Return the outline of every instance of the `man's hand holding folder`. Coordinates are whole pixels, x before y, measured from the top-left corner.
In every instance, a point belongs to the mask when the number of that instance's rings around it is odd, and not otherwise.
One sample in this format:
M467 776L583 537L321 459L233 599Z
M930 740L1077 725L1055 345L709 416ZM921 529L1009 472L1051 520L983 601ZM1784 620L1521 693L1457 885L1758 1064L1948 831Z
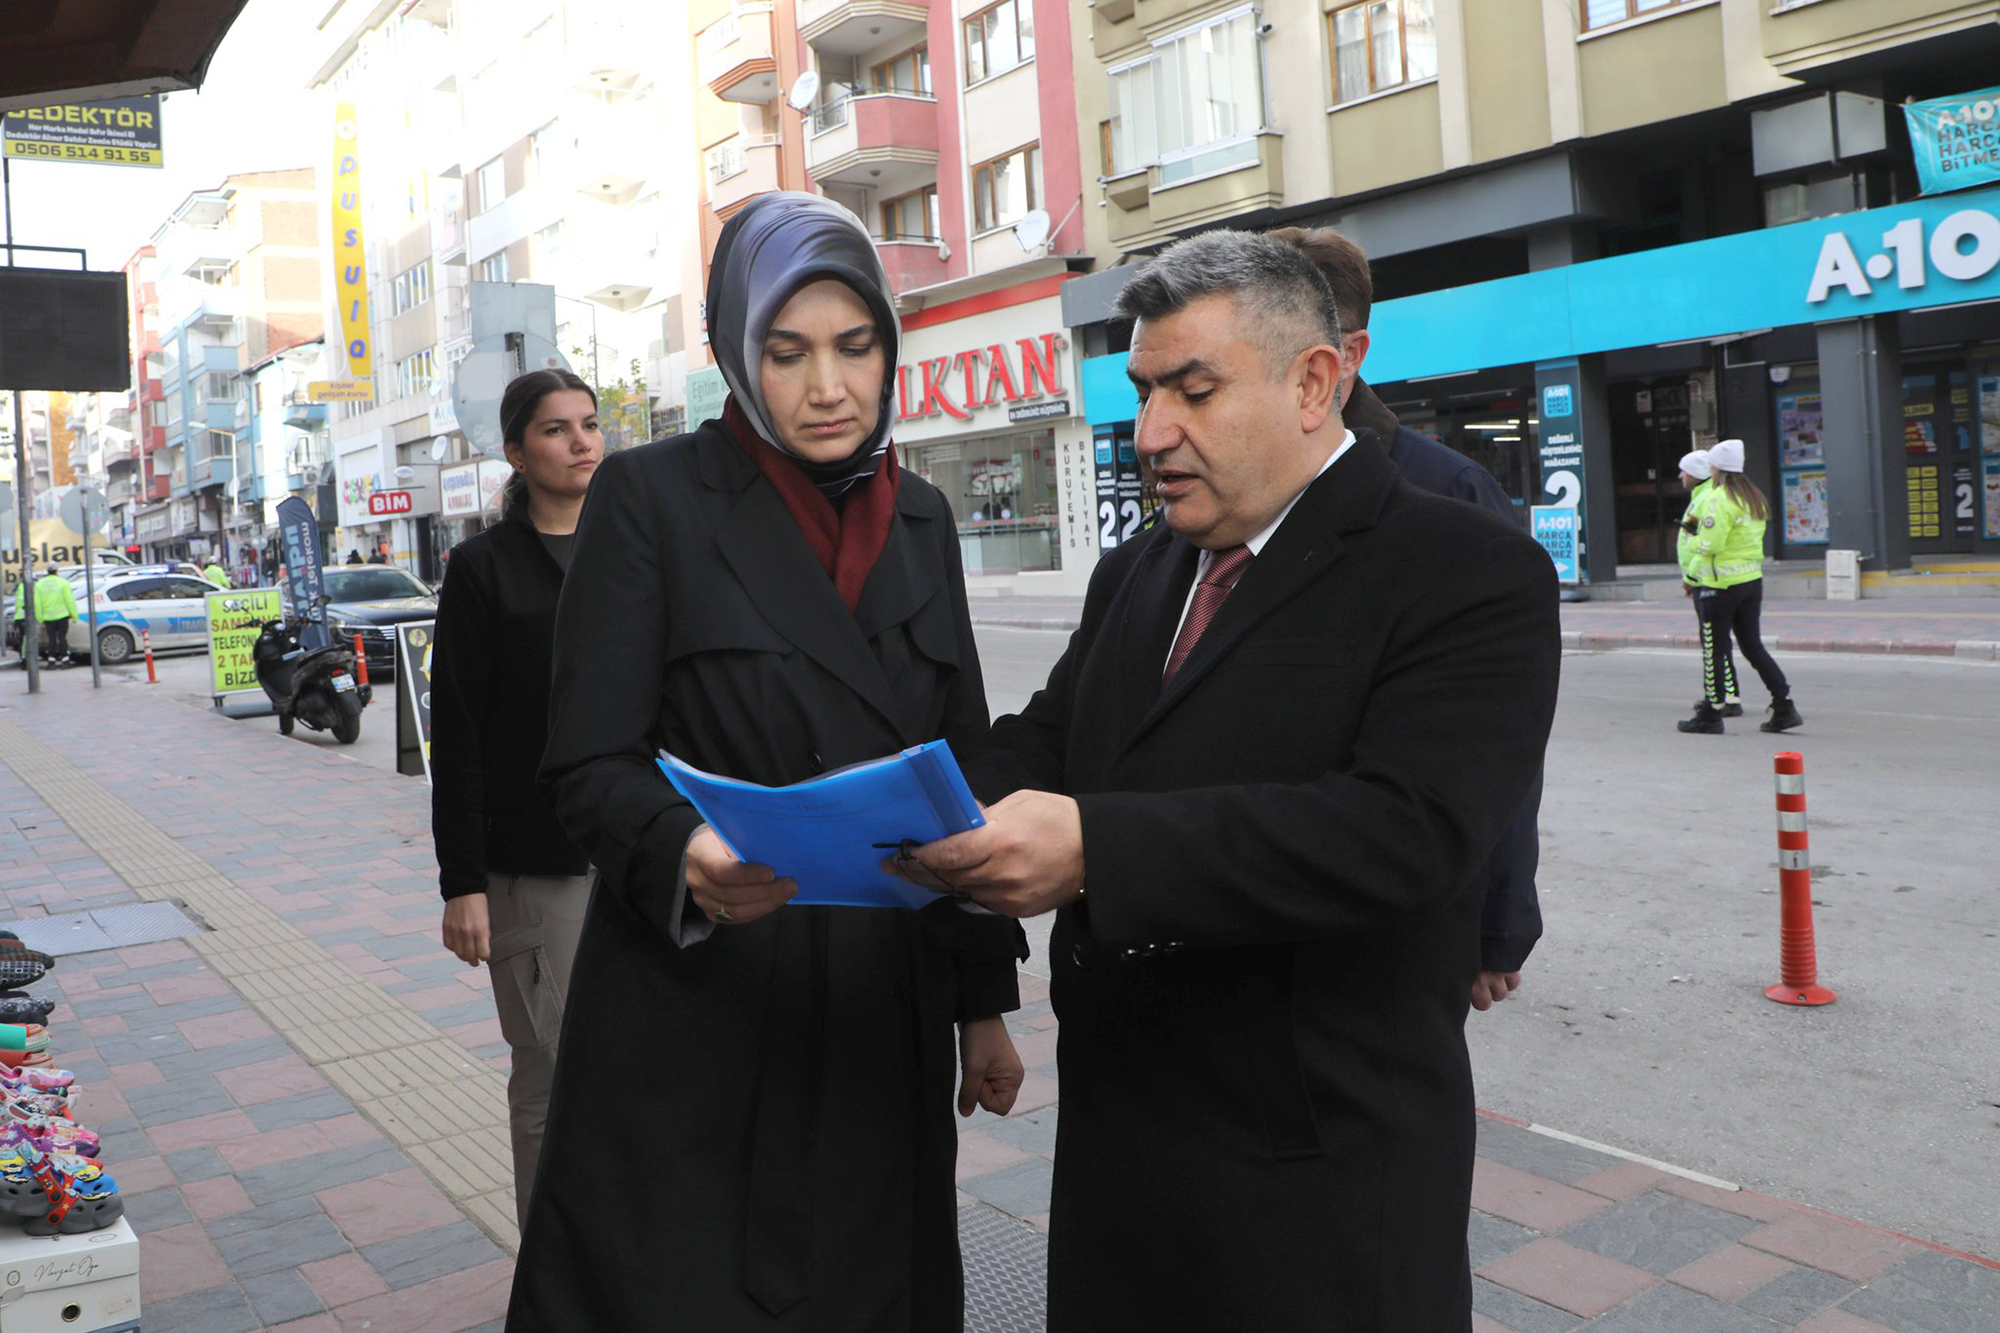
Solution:
M1083 896L1085 880L1081 821L1077 802L1068 796L1024 789L983 810L986 822L980 827L915 848L884 862L884 869L934 891L960 894L994 913L1024 919L1053 911Z

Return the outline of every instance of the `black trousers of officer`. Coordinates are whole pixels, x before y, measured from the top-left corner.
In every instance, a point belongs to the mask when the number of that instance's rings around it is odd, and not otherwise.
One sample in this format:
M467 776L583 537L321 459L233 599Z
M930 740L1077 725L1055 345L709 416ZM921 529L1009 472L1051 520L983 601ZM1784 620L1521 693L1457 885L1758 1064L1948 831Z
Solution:
M1701 588L1695 594L1696 608L1703 624L1704 682L1708 703L1719 708L1726 698L1725 680L1733 684L1733 668L1730 664L1733 644L1740 645L1745 658L1756 671L1774 701L1789 698L1789 685L1781 669L1762 643L1760 631L1762 578L1722 589Z

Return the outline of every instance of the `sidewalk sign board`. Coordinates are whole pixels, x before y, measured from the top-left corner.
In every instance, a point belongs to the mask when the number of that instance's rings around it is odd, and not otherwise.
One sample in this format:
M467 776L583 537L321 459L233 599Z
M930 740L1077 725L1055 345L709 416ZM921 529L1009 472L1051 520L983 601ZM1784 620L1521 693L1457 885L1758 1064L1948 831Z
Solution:
M1560 582L1565 585L1573 585L1579 582L1577 554L1578 509L1567 506L1531 506L1532 537L1547 551L1555 566Z
M268 711L268 702L256 677L252 650L265 622L284 619L283 590L274 587L234 590L219 590L206 595L207 646L211 677L211 693L215 708L235 715ZM254 694L258 709L232 709L227 702L230 696Z
M397 713L397 772L410 776L422 775L428 784L431 780L430 761L432 724L431 703L431 668L435 620L403 622L396 627L397 669L400 684Z

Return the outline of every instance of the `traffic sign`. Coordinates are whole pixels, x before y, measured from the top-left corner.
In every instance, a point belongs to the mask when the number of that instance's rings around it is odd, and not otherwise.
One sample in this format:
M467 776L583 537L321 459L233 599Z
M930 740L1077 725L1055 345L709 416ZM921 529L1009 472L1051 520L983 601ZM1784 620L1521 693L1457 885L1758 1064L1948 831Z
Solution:
M74 533L101 533L109 522L108 502L101 493L74 486L66 491L59 503L59 512L63 521Z
M499 406L507 384L526 371L546 369L570 370L569 364L552 342L536 335L523 333L480 338L453 372L452 400L458 425L473 448L495 459L504 454Z

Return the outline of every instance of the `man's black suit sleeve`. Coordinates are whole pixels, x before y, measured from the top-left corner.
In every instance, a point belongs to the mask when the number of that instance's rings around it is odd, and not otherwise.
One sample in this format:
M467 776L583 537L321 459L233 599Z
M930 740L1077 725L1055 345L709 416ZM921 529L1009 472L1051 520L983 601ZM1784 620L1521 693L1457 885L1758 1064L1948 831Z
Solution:
M548 746L539 771L539 784L569 835L628 906L674 939L679 924L670 920L678 868L687 840L702 821L691 804L663 779L656 765L654 731L660 707L660 683L667 673L668 611L659 527L672 513L630 454L607 454L587 494L557 612Z
M1466 890L1539 765L1554 709L1560 653L1553 568L1538 548L1512 535L1468 548L1410 597L1376 671L1347 766L1304 783L1259 783L1163 792L1118 792L1079 796L1092 933L1110 947L1177 942L1193 947L1264 945L1317 939L1430 913Z

